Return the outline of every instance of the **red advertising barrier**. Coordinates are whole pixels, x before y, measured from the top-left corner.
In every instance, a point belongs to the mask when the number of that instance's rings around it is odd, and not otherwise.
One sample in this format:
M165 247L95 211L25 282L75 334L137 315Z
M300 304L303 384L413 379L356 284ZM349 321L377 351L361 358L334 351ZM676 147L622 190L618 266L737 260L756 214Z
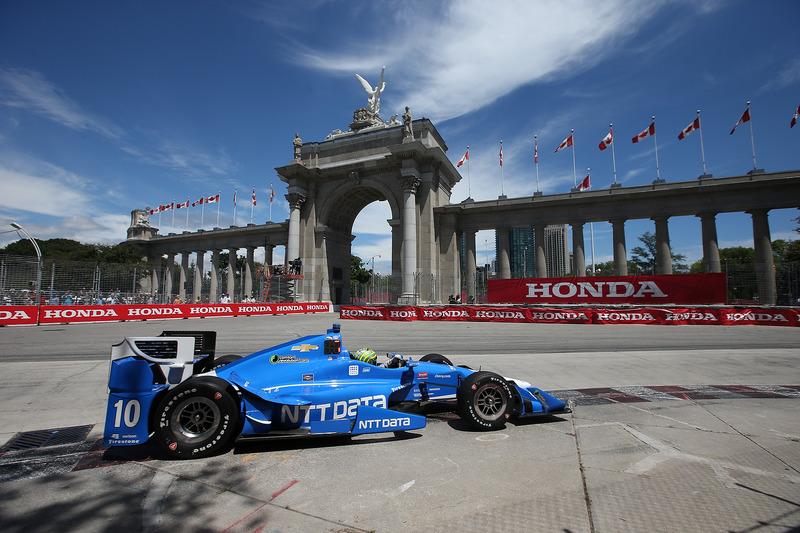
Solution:
M514 279L488 279L488 302L494 304L581 304L586 305L609 304L655 305L674 304L724 304L726 300L726 287L725 274L719 273L710 274L690 274L647 276Z
M795 309L741 308L647 308L572 308L461 306L431 307L395 307L391 306L371 307L341 306L340 315L342 319L405 321L414 320L439 321L521 322L526 323L583 324L721 325L759 325L800 326L800 310Z
M53 306L47 305L40 308L40 324L95 322L208 317L222 317L300 313L332 312L331 304L325 303L238 303L236 304L192 304L170 305L107 305ZM0 325L28 325L37 323L37 306L1 306L0 311Z

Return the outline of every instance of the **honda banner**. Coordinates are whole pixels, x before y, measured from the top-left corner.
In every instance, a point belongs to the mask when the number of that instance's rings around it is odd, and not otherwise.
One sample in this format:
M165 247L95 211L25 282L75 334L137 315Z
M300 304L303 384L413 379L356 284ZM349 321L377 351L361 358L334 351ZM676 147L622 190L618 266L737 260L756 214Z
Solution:
M419 320L428 321L514 322L529 323L578 324L694 325L757 325L800 326L800 311L796 309L705 307L658 308L654 307L594 308L572 307L568 308L501 306L455 306L408 307L378 306L367 307L341 306L340 317L344 319L403 321Z
M494 304L581 304L586 305L609 304L657 305L672 304L713 304L726 303L726 283L724 273L690 274L647 276L512 279L489 279L488 284L488 302Z
M329 303L238 303L236 304L191 304L169 305L69 305L57 306L45 305L40 308L39 323L43 324L142 320L155 319L211 317L229 317L236 316L328 312L333 310ZM0 325L25 325L37 323L37 306L2 306L0 310Z

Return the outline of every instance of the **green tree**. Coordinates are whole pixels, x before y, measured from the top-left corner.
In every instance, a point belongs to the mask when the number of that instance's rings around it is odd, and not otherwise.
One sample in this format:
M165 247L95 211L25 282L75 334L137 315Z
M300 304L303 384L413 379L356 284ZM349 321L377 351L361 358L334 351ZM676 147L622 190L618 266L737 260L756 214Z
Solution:
M638 238L642 245L635 247L631 250L631 258L629 261L629 273L649 273L654 274L656 270L656 237L652 233L648 231ZM689 271L689 267L685 263L686 259L685 255L671 252L672 262L672 269L674 273L685 273Z
M351 254L351 282L354 281L361 284L369 283L371 276L370 270L366 269L364 261L356 255Z

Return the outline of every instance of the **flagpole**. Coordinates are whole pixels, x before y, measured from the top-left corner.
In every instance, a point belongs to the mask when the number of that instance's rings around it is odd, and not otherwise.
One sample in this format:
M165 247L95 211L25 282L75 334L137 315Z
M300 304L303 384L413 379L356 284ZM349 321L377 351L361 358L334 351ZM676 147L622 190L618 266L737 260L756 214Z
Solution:
M220 207L219 194L220 196L221 191L218 191L218 195L217 201L218 207L217 214L216 227L219 227L219 223Z
M187 197L186 210L187 208L186 215L186 231L188 231L189 223L189 209L190 205L189 204L190 199L191 198Z
M504 190L503 169L503 152L502 148L503 142L502 139L500 142L501 146L500 153L500 157L501 179L501 196L504 196Z
M536 176L537 192L540 192L539 184L539 180L538 157L538 135L534 135L535 145L535 160Z
M273 190L272 186L272 182L271 181L270 188L270 196L269 217L269 221L272 222L272 207L273 199L272 194Z
M237 204L236 206L238 188L235 187L235 190L233 200L234 207L233 214L233 225L236 226L236 210Z
M206 201L205 203L206 198L204 196L203 198L203 202L201 205L201 229L205 228L204 227L204 208Z
M700 123L700 134L701 152L703 168L703 176L707 175L706 160L705 161L704 147L702 127L702 123ZM700 111L698 108L697 113L698 121L700 118Z
M753 160L754 170L758 169L757 168L754 142L752 114L749 113L750 105L750 101L747 101L747 109L750 120L748 121L750 126L750 131L751 141Z
M617 175L615 157L615 152L613 134L613 123L610 123L610 127L612 134L611 144L612 148L612 162L613 166L614 184L615 186L617 183Z
M592 273L593 277L596 274L595 269L595 252L594 241L593 222L590 222L590 227L591 245L592 267Z
M654 125L654 130L653 137L654 135L655 153L656 160L657 176L657 180L660 180L660 174L658 157L657 138L657 130L656 132L655 127ZM653 122L653 126L654 124L655 118L654 114L651 118Z
M253 184L253 192L251 198L251 211L250 224L252 224L253 218L254 204L254 200L253 196L255 195L255 187Z
M162 216L162 210L160 204L159 206L159 228L161 228Z
M172 206L172 212L173 210L172 217L172 224L171 226L174 230L175 226L175 199L173 199Z
M467 157L468 175L468 197L471 198L471 181L470 168L470 164L469 157ZM467 147L467 155L469 152L469 144Z
M577 180L576 165L574 139L574 129L571 129L572 145L573 164L574 182L574 187L577 188Z

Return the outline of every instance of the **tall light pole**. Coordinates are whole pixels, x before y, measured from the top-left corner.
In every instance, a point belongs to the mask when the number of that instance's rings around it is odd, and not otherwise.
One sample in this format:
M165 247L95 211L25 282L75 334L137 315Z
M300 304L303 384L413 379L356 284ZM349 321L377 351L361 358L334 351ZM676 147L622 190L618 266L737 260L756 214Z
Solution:
M37 272L36 291L37 313L37 325L41 324L40 323L41 293L42 260L42 255L38 244L32 236L16 222L11 222L10 225L19 232L23 234L33 245L37 255Z

